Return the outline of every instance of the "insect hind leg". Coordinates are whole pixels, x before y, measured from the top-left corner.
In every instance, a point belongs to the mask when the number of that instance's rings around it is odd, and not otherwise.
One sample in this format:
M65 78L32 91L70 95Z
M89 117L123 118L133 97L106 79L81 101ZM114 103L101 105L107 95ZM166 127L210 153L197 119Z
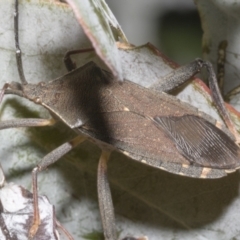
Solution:
M208 75L208 80L209 86L211 90L212 98L215 105L223 119L228 128L232 133L235 137L236 143L240 144L240 137L237 131L235 126L232 121L226 108L220 91L218 85L217 79L212 65L210 62L201 60L202 59L196 59L196 60L186 65L180 67L174 70L160 81L152 85L151 89L162 92L168 92L180 86L184 83L192 78L196 74L204 67L207 69Z

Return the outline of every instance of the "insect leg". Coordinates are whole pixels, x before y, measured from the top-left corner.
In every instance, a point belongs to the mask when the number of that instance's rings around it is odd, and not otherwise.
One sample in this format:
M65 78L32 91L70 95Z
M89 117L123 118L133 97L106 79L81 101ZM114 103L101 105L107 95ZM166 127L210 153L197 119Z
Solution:
M204 66L205 66L208 72L208 78L209 86L211 90L212 96L214 103L222 117L228 128L232 133L235 137L237 143L240 143L240 137L238 133L234 124L233 123L227 110L221 94L219 89L217 79L213 68L211 63L209 62L204 62Z
M123 239L121 240L148 240L148 238L146 237L141 237L137 238L133 237L126 237Z
M168 74L168 75L161 79L161 81L154 83L150 88L160 92L170 92L170 91L175 89L180 86L184 83L189 80L201 70L204 62L200 59L196 59L196 60L186 65L180 67L174 70Z
M224 79L225 71L226 53L226 49L228 44L226 40L224 40L220 42L218 48L217 68L217 78L219 87L223 97L224 93Z
M5 175L1 165L0 163L0 188L4 186L5 180Z
M0 130L10 128L36 126L34 127L48 126L52 125L56 122L55 121L54 119L39 119L35 118L37 119L20 119L8 120L1 122L0 123ZM59 158L85 139L78 137L77 138L68 143L64 144L54 151L46 156L38 166L36 171L40 171L42 170L59 159ZM34 230L31 230L34 232L33 236L34 236L40 223L39 213L38 202L38 197L36 181L38 177L34 176L35 182L33 180L33 192L34 214ZM66 229L64 229L58 222L58 225L62 230L69 240L73 240L73 239ZM69 144L70 143L71 144L71 148L67 151L65 145ZM32 234L29 235L32 236ZM58 149L61 148L60 150ZM60 151L59 153L57 152Z
M0 122L0 130L5 129L11 128L24 127L35 127L50 126L55 124L55 120L53 119L42 119L34 118L30 118L28 119L18 119L8 120Z
M84 49L81 49L69 51L65 54L64 59L63 58L66 67L68 71L72 71L72 70L76 69L76 64L72 61L71 56L71 55L84 53L87 52L94 51L94 49L92 48L88 48Z
M103 228L105 240L117 240L117 235L115 221L114 210L109 183L107 175L107 163L110 157L111 151L103 149L99 160L98 169L97 183L98 193L98 197L100 212ZM129 237L125 237L125 238L121 240L146 240L146 238L145 237L139 238Z
M60 228L65 235L66 235L69 240L74 240L70 233L65 229L61 223L56 220L56 224L58 228Z
M216 76L213 68L211 63L206 61L206 62L201 60L200 58L189 64L178 68L165 77L164 76L165 81L158 82L152 85L151 88L157 91L166 92L168 92L179 86L185 82L190 79L201 70L201 68L205 67L207 69L209 86L211 90L213 100L219 112L227 126L234 136L235 136L237 143L240 143L240 138L238 133L227 111L221 94L218 85Z
M225 99L228 101L232 100L231 99L231 98L240 93L240 86L238 86L234 88L225 95Z
M68 142L65 143L60 146L45 156L42 160L38 165L38 166L34 168L32 172L33 202L34 208L33 221L32 226L29 231L29 237L32 238L34 237L36 233L41 222L40 217L38 205L38 195L37 178L37 174L45 169L52 164L57 161L76 146L83 142L85 138L86 137L78 136L77 137Z
M220 95L220 93L219 89L215 89L218 88L218 85L215 86L216 80L216 76L215 74L211 63L200 59L196 59L196 60L186 65L182 66L171 72L160 81L153 84L150 88L161 92L169 92L177 88L189 80L195 75L204 67L206 67L209 74L208 76L209 86L210 84L210 89L215 92L218 91L219 93L215 93Z
M105 239L108 240L116 240L117 238L116 230L114 213L114 209L112 201L111 193L107 176L107 162L111 153L112 152L108 151L103 150L100 157L98 167L98 171L97 182L98 194L100 213L101 215L104 234Z

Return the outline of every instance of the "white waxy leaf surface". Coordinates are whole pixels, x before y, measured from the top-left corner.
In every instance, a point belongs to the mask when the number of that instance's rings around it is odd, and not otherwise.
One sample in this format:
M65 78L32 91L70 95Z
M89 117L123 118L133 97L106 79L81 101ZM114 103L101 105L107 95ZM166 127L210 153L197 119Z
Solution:
M150 240L183 239L239 239L240 214L239 181L239 172L232 174L225 178L216 180L202 180L173 175L135 162L121 155L115 154L109 163L109 175L116 214L117 228L121 238L128 235L141 236L148 236ZM84 143L58 162L39 175L39 193L47 196L51 204L55 206L57 219L65 226L75 239L85 239L91 234L91 239L98 239L92 236L102 230L97 200L96 177L97 162L101 151L90 143ZM52 5L46 1L37 1L20 1L20 41L23 54L23 63L27 80L32 83L55 78L64 74L66 71L62 62L62 58L67 50L88 47L92 45L83 33L71 9L62 4ZM4 130L0 131L0 158L8 182L12 181L31 190L31 171L46 154L64 142L71 139L75 134L65 126L59 124L56 128L41 128L30 130L20 129ZM15 59L13 24L13 1L2 0L0 8L1 21L0 26L0 80L2 85L7 81L19 81ZM24 117L48 116L46 111L18 98L6 97L7 101L1 103L1 120ZM201 99L202 109L208 113L214 111L209 103L209 99L194 87L190 87L190 91L184 93L184 99L194 105ZM123 76L131 77L124 69L128 70L127 65L131 63L133 56L121 58L123 67ZM152 76L140 76L136 81L145 86L151 85ZM149 71L149 58L151 54L147 53L147 69L141 70L141 73ZM139 60L134 62L133 69L137 69ZM164 59L159 65L165 69L171 67L163 65ZM153 61L156 65L156 54ZM143 52L150 52L144 48ZM148 80L143 82L139 78ZM148 74L154 75L155 71Z

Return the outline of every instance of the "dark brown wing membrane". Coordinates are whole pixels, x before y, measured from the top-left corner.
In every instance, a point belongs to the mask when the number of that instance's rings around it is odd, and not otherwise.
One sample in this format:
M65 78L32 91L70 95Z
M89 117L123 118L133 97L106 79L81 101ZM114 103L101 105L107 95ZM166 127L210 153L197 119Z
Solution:
M235 168L240 165L240 152L238 147L231 138L215 126L207 121L197 116L191 115L186 115L178 117L171 116L165 117L157 116L154 118L155 124L166 132L172 139L175 143L178 150L190 161L195 164L200 165L205 167L220 168Z

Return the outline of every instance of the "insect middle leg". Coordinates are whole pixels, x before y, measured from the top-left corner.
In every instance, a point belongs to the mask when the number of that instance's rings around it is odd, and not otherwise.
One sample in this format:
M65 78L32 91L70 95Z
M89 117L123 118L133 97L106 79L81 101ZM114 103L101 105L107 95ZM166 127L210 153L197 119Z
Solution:
M99 206L101 215L104 234L106 240L115 239L117 239L116 228L115 224L114 209L112 201L111 193L107 176L107 163L109 159L111 152L102 150L101 156L99 160L98 169L97 182L98 194Z
M37 166L33 169L32 174L33 198L34 206L34 210L33 223L31 228L29 231L29 237L32 238L34 237L36 233L41 222L40 217L38 205L38 195L37 178L37 174L45 169L50 165L54 163L71 150L76 146L86 140L86 138L82 136L78 136L76 137L70 141L63 144L45 156Z
M114 212L114 208L112 199L111 192L109 185L109 181L107 175L107 163L110 157L112 149L112 147L107 146L97 142L93 140L94 143L98 145L101 150L102 148L102 150L98 165L97 185L98 195L98 199L103 229L105 240L116 240L117 238L117 234L116 230ZM64 59L66 64L68 69L70 70L74 70L75 69L75 65L72 61L70 57L73 54L81 53L86 52L92 51L94 49L85 49L81 50L71 51L67 53ZM122 240L137 240L136 238L130 237L132 238L127 237ZM67 63L66 63L66 59L67 59ZM71 66L70 69L68 67Z
M114 209L111 194L111 192L107 175L107 163L109 159L111 152L112 151L108 149L101 146L99 146L102 150L98 165L97 184L98 193L98 197L100 212L103 228L105 240L116 240L117 238L116 228L115 224ZM66 66L66 68L70 71L74 70L76 67L75 63L71 60L71 55L76 54L92 51L95 49L90 48L88 49L79 50L71 51L67 52L64 58L64 62Z
M81 136L77 136L77 137L68 142L65 143L60 146L45 156L39 164L33 169L32 173L33 207L34 208L33 215L33 221L31 229L29 231L29 237L32 238L36 235L38 229L41 222L39 214L38 199L37 175L37 174L45 169L50 165L54 163L76 146L84 141L85 141L85 137ZM41 119L34 118L30 119L18 119L8 120L0 122L0 130L9 128L26 127L31 127L35 126L36 127L49 126L55 123L55 119ZM73 239L63 227L62 228L59 222L60 226L69 239L69 240Z

